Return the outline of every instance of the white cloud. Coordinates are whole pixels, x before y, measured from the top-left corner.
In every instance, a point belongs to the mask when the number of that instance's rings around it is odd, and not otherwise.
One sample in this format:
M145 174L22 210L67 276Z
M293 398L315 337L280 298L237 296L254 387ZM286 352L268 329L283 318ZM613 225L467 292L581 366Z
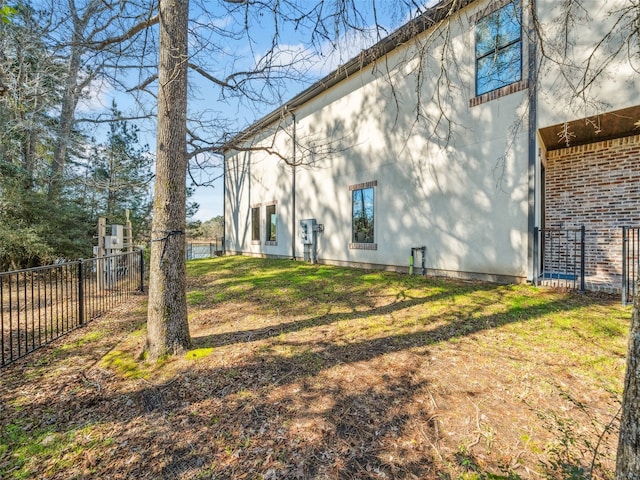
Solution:
M320 75L323 76L329 73L356 56L361 52L374 44L379 40L375 34L373 28L362 32L355 32L351 31L342 36L335 45L329 42L325 42L317 56L314 70Z
M270 55L268 59L265 58L266 52L260 57L256 57L255 62L258 67L268 60L272 66L292 66L297 71L315 78L321 78L356 56L363 50L374 44L377 40L372 32L351 32L341 37L335 44L327 41L317 48L309 47L301 43L293 44L280 44Z
M370 47L398 28L428 9L437 4L441 0L428 0L420 6L415 7L402 18L397 25L372 25L361 31L350 31L341 36L336 42L325 41L318 49L305 48L302 44L280 46L282 51L277 54L283 59L291 60L295 58L304 59L303 64L309 74L319 77L325 76L358 55L362 51ZM379 36L377 32L381 32Z
M111 107L111 100L114 89L110 82L104 79L96 79L91 81L88 88L83 92L83 96L79 101L77 111L79 113L95 113Z
M226 15L218 18L213 18L209 20L209 26L215 29L224 30L234 23L234 18L230 15Z

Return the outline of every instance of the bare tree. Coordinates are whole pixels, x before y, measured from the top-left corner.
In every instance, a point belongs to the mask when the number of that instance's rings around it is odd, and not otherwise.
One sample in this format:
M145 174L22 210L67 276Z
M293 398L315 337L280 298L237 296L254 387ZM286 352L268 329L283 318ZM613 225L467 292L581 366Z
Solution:
M62 95L50 173L49 198L54 199L60 193L70 149L78 120L76 115L79 102L98 81L122 87L119 77L130 68L145 69L147 55L155 53L156 49L148 46L151 37L145 34L149 27L157 23L153 4L138 4L131 1L69 0L61 7L55 0L51 0L50 13L41 20L47 30L48 41L60 57L65 59L66 69L61 79Z
M187 56L188 2L176 0L160 0L160 64L158 72L158 140L153 219L147 347L151 360L189 347L189 332L187 323L184 250L187 157L196 158L201 155L217 151L222 143L205 139L214 128L227 125L214 114L208 122L200 117L193 128L187 129L187 68L205 79L218 88L221 97L236 96L256 102L279 102L283 93L282 87L285 81L298 78L305 72L300 67L311 50L294 56L284 55L279 47L280 37L280 25L285 22L292 22L310 29L311 44L341 34L342 28L358 18L356 5L350 2L331 4L324 2L307 10L305 2L284 1L271 4L248 2L228 5L225 14L240 20L235 29L231 26L211 37L201 31L191 42L198 47L195 52ZM223 53L216 41L219 37L245 38L252 49L257 44L252 37L253 26L249 23L266 15L273 22L272 41L264 53L254 55L254 64L239 67L223 76L213 73L219 70L219 66L209 64L212 50ZM307 142L300 155L288 163L294 168L328 147L320 147L318 142ZM205 22L208 9L202 7L200 22L206 25L216 24L212 18ZM151 78L138 85L142 91L154 82ZM199 26L197 21L192 27L197 31ZM187 154L187 145L191 146L191 152Z
M148 318L147 323L147 348L150 360L157 359L166 354L173 354L189 347L190 339L187 319L186 296L185 234L186 224L187 116L188 19L189 9L189 0L160 0L160 52L158 74L158 122L155 190L153 214Z

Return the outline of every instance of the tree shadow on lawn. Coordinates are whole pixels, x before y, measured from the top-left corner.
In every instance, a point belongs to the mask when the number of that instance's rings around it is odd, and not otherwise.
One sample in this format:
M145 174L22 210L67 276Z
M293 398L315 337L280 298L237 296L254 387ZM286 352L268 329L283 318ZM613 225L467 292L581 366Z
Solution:
M252 342L267 339L274 336L302 331L308 329L332 324L344 320L355 320L364 319L376 315L388 315L394 312L448 297L451 294L443 293L438 293L427 297L413 298L406 300L396 300L389 304L381 307L370 306L367 310L358 310L354 307L351 311L331 313L333 307L324 303L317 303L317 310L327 310L316 317L305 318L288 322L283 322L256 329L242 329L238 328L236 332L201 336L192 338L192 348L212 348L244 342Z
M530 320L553 311L565 311L583 306L577 303L568 305L563 299L541 305L509 308L506 312L487 315L473 315L477 311L483 309L485 305L479 305L471 310L465 306L466 318L457 318L457 311L452 311L446 318L438 317L440 321L436 326L415 332L388 335L377 338L340 344L333 342L313 339L305 342L288 342L280 338L273 338L273 328L259 329L243 331L241 337L224 334L193 338L193 348L213 348L239 343L247 344L261 340L270 338L273 346L289 344L305 351L287 357L268 353L268 349L262 349L255 353L256 359L253 363L249 362L243 363L242 368L251 372L267 367L277 372L286 374L288 383L303 377L316 375L321 371L343 364L367 361L385 354L407 349L424 347L466 336L511 323ZM447 294L437 294L431 297L421 298L398 302L365 312L343 313L324 315L311 319L279 324L278 333L290 333L328 324L345 319L354 320L362 319L374 315L385 315L401 309L424 303L437 297L441 298ZM308 361L311 354L317 361ZM232 381L226 386L235 389ZM239 367L231 367L235 370Z
M431 393L427 369L430 346L514 322L530 320L555 310L567 311L584 305L562 299L526 307L514 306L499 314L481 314L487 303L464 307L464 319L454 304L444 320L441 315L432 328L340 344L330 341L291 342L288 338L272 338L271 329L255 329L234 335L214 335L194 338L194 348L222 348L247 344L247 354L239 360L229 359L226 365L211 368L204 359L181 369L171 380L161 385L145 381L98 390L80 378L55 399L47 398L32 402L28 407L45 416L58 409L53 428L60 432L70 431L83 421L101 428L111 440L100 456L86 466L98 478L260 478L264 479L451 478L449 471L483 471L477 460L468 452L458 465L448 466L440 451L444 433L438 428L438 408ZM323 314L310 319L279 324L278 333L291 333L348 319L357 321L372 315L386 315L453 295L447 291L424 297L398 301L363 312ZM249 349L251 343L269 339L272 347L292 346L292 355L284 356L271 349ZM59 475L71 477L79 471L60 470ZM502 478L520 478L511 471Z
M365 271L351 268L309 264L279 259L249 259L244 262L227 260L226 256L224 261L199 265L197 271L204 272L208 266L210 275L190 276L189 283L188 302L195 307L215 306L226 301L257 304L262 310L268 309L289 315L298 313L304 307L322 306L326 303L355 311L359 308L376 308L375 301L389 289L396 292L396 300L404 295L406 291L429 289L443 292L443 297L475 291L494 291L498 286L489 283L456 281L451 279L426 278L421 276L411 276L375 270ZM189 272L194 266L190 265Z
M179 449L169 455L169 465L184 465L214 464L209 478L269 478L277 479L364 478L452 478L447 471L473 472L480 478L520 478L506 466L498 473L483 473L482 462L470 452L458 453L453 460L457 465L448 467L440 456L440 444L445 434L438 428L439 407L427 399L433 399L426 370L430 355L428 346L511 322L531 319L555 309L567 309L566 302L561 301L494 315L461 319L437 327L430 331L396 335L339 345L332 342L310 341L306 344L294 343L300 351L287 357L260 351L231 366L214 368L198 367L183 371L172 385L162 390L165 403L158 410L176 412L171 400L185 383L190 385L190 405L199 405L189 424L197 426L207 425L205 436L212 439L210 452L206 454L196 449L186 455ZM195 378L209 379L200 389L193 389ZM220 338L199 339L199 346L203 347ZM274 339L277 345L287 344L286 340Z
M298 421L302 435L311 435L313 440L296 442L291 426L285 430L294 447L281 447L278 463L260 447L252 450L244 448L244 452L255 456L256 472L271 472L274 478L448 478L438 454L439 435L434 407L412 412L403 411L402 406L413 403L414 396L431 397L428 382L420 378L424 363L430 354L426 347L510 323L530 320L554 311L566 311L584 306L582 301L569 302L562 299L528 307L514 306L501 314L476 315L488 305L480 303L472 308L464 307L464 318L458 318L459 312L454 307L443 323L419 332L397 334L339 345L331 341L311 340L303 342L274 338L274 327L243 331L241 335L213 335L194 338L194 346L199 348L228 346L234 343L250 343L271 338L271 346L289 346L301 351L290 356L269 353L267 349L258 350L253 358L230 368L217 369L209 374L218 380L213 388L219 398L250 396L285 386L300 385L299 390L279 399L277 405L299 404L293 411L306 411ZM402 365L405 373L397 378L381 373L379 386L370 385L359 393L353 393L352 389L329 384L316 388L313 379L334 368L350 365L356 370L367 362L412 349L416 365ZM374 315L387 315L396 311L450 296L446 291L431 296L400 301L364 312L327 314L304 320L279 324L276 333L291 333L344 320L359 320ZM251 418L243 426L243 430L261 429L259 419L270 417L262 409L271 410L274 402L252 402L245 406ZM461 458L460 468L476 472L479 478L520 478L516 473L504 470L505 476L490 474L485 475L472 454L467 452ZM409 432L422 431L423 443L420 449L399 447L398 441ZM236 474L237 462L229 461L227 467L219 464L216 472L222 478L231 478ZM319 414L313 412L314 396L325 396L333 406ZM305 430L305 417L317 417L313 428ZM268 460L274 464L271 468L264 467Z
M470 292L496 291L491 298L475 299L474 306L451 304L447 306L447 311L430 314L412 313L429 333L425 339L427 343L447 340L514 322L530 320L554 311L567 311L584 306L582 301L569 302L565 299L529 306L512 305L505 311L490 315L478 314L487 308L503 302L512 292L503 290L504 286L483 285L466 286L464 290L444 290L422 297L416 297L400 292L391 303L381 306L365 305L365 310L353 308L349 311L332 312L333 306L324 302L317 302L316 311L326 310L316 316L287 322L280 322L260 328L244 329L237 325L234 332L192 337L192 348L215 348L245 342L255 342L283 334L288 334L337 323L343 321L356 321L378 316L385 316L414 307L424 306ZM443 321L448 323L435 329L428 329L428 323L438 323ZM577 301L583 297L574 297Z

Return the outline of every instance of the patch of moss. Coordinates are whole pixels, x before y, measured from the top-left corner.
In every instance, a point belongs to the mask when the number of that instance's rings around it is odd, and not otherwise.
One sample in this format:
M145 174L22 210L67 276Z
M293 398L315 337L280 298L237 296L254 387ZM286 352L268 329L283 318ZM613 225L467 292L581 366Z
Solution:
M131 332L130 336L134 338L140 338L144 336L146 336L146 324L139 328L137 329L132 332Z
M125 378L133 379L136 378L147 378L149 374L147 370L141 367L141 363L137 361L130 352L118 350L113 350L104 356L100 363L102 367L112 369Z
M110 438L103 439L100 435L94 435L94 425L90 424L62 432L56 431L51 427L30 429L24 424L24 420L16 420L5 427L0 435L0 455L7 460L0 469L0 475L4 478L16 480L29 479L39 477L38 473L44 473L41 466L47 463L46 478L54 477L57 473L69 468L88 450L101 445L107 446L114 441ZM10 451L11 455L5 456Z
M198 349L194 349L189 351L185 354L185 358L189 360L195 360L206 357L212 354L214 350L214 348L200 348Z

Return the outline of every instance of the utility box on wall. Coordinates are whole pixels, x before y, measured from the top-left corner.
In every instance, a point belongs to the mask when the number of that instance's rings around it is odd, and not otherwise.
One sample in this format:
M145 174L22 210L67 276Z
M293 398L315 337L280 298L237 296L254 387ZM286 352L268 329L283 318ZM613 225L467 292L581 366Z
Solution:
M305 219L300 221L300 240L304 247L304 260L315 264L317 260L317 233L323 229L321 229L322 225L317 224L316 219Z
M300 221L300 240L302 244L307 245L312 245L314 242L314 238L316 227L316 219L305 219Z

